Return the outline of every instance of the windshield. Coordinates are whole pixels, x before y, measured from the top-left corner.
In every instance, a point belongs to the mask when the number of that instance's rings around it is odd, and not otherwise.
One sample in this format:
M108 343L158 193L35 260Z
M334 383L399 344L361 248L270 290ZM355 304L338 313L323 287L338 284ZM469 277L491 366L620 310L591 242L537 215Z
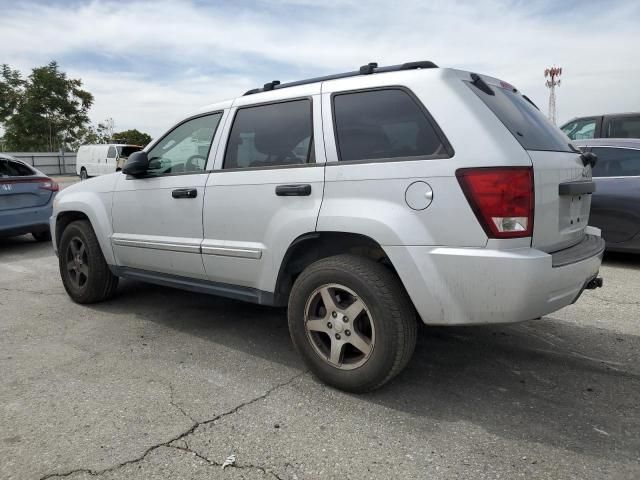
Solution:
M505 88L495 85L490 86L493 95L469 82L465 82L492 111L526 150L559 151L574 152L570 145L570 141L561 130L551 123L535 106L532 102L512 88Z

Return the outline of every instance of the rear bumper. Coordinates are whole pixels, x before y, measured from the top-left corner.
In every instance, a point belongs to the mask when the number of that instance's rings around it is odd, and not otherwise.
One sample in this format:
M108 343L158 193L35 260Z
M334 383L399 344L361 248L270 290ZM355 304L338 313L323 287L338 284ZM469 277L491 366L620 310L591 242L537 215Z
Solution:
M0 210L0 237L23 235L28 233L44 231L49 229L49 218L52 213L52 202L47 203L49 204L38 207L15 209L3 211Z
M509 250L496 250L481 248L407 247L384 247L424 323L442 325L453 325L507 323L534 319L558 310L574 302L590 281L597 276L604 250L604 241L597 235L587 235L581 243L552 255L533 248L525 248Z

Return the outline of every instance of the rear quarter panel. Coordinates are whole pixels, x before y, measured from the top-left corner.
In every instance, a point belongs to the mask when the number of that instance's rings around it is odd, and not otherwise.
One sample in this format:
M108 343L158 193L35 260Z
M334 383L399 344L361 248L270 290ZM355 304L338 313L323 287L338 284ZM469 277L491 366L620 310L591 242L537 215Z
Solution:
M323 84L322 113L327 160L324 197L318 222L318 230L351 232L369 236L382 245L406 245L480 247L486 246L487 239L460 187L455 174L457 169L467 167L509 165L531 166L530 158L510 133L462 81L460 72L444 69L395 72L391 84L387 73L329 81ZM446 136L454 151L452 158L399 161L338 162L332 115L332 93L394 85L408 88L421 102ZM407 186L418 180L428 183L433 191L433 202L425 210L411 210L404 199Z

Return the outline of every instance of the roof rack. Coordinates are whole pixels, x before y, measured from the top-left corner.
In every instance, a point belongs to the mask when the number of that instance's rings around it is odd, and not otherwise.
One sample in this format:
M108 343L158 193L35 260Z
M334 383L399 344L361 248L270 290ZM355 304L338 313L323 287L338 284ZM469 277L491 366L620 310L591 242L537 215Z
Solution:
M250 95L262 92L285 88L302 85L337 79L355 76L398 71L418 69L439 68L436 64L430 61L416 61L397 65L379 67L377 63L372 62L362 66L356 71L354 71L307 79L285 83L281 83L277 80L267 83L261 88L257 88L247 91L244 95Z

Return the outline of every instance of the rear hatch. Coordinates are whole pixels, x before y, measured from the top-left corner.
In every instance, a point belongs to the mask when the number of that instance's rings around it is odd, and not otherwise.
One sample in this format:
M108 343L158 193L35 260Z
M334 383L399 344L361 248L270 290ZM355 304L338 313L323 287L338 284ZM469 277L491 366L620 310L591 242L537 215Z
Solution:
M41 176L27 167L15 162L8 160L0 159L0 211L37 207L46 205L49 201L53 193L52 182L48 177Z
M466 83L489 108L513 135L530 156L533 168L535 207L532 242L532 246L544 251L551 252L572 246L582 240L589 218L591 195L583 193L575 194L564 187L562 194L560 185L575 182L591 182L591 167L583 165L579 150L571 144L567 136L543 115L530 99L519 92L512 85L494 78L472 74Z

